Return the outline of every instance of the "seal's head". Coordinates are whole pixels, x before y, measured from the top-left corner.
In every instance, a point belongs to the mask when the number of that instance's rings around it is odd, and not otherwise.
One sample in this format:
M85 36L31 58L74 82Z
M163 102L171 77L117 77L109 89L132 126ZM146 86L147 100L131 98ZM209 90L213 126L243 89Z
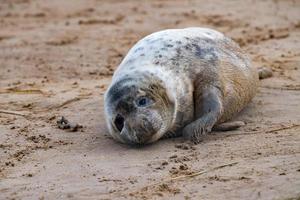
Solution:
M147 77L139 77L135 74L135 78L124 77L115 82L109 87L105 95L105 111L108 127L113 138L121 142L129 144L144 144L153 142L161 138L171 125L171 121L174 110L174 106L167 94L166 90L163 86L162 82L153 78L148 79Z

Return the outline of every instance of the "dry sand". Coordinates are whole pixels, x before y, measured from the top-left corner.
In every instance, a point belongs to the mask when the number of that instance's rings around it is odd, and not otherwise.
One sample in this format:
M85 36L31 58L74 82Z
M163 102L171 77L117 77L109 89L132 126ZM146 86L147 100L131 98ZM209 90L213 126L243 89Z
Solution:
M133 1L113 0L74 0L70 1L52 0L0 0L0 199L198 199L300 199L300 193L300 2L296 0L251 0L239 1L173 0ZM237 118L246 122L246 126L239 130L209 135L201 144L194 146L183 143L181 138L165 140L140 148L133 148L114 142L108 135L103 116L103 94L109 83L113 71L132 45L145 35L165 28L181 28L190 26L206 26L222 31L235 40L249 53L256 67L265 66L272 68L275 76L261 81L260 90L252 102ZM74 132L58 129L56 123L60 116L64 116L72 122L84 126Z

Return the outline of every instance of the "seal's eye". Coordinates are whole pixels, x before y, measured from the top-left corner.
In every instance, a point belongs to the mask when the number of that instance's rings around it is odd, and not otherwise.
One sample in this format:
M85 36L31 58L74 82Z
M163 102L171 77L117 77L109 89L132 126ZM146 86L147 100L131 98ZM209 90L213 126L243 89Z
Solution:
M150 105L152 102L152 100L146 97L142 97L138 98L136 102L137 106L142 107L144 107Z

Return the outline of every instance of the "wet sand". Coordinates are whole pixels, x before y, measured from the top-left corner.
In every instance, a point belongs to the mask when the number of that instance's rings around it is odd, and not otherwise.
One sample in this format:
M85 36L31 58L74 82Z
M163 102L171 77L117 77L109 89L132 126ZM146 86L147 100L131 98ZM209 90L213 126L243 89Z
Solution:
M0 6L0 199L186 199L300 199L300 20L300 2L288 0L243 1L165 0L142 1L100 0L49 1L25 0L2 0ZM199 145L189 145L180 138L164 140L141 148L134 148L114 142L108 134L103 115L103 95L117 66L133 44L146 35L159 30L180 27L201 26L213 28L222 32L234 39L248 52L256 67L266 66L272 69L274 73L273 77L262 80L258 93L249 106L235 118L245 121L246 126L238 130L211 134ZM81 125L74 131L58 129L56 122L64 115L70 122Z

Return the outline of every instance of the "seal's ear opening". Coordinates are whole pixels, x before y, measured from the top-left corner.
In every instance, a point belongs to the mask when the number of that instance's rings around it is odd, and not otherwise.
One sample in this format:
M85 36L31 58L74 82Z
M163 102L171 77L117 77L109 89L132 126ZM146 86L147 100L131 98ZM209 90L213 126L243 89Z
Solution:
M115 122L115 125L119 131L120 132L121 132L124 126L124 117L123 117L119 114L118 114L115 119L114 124Z

